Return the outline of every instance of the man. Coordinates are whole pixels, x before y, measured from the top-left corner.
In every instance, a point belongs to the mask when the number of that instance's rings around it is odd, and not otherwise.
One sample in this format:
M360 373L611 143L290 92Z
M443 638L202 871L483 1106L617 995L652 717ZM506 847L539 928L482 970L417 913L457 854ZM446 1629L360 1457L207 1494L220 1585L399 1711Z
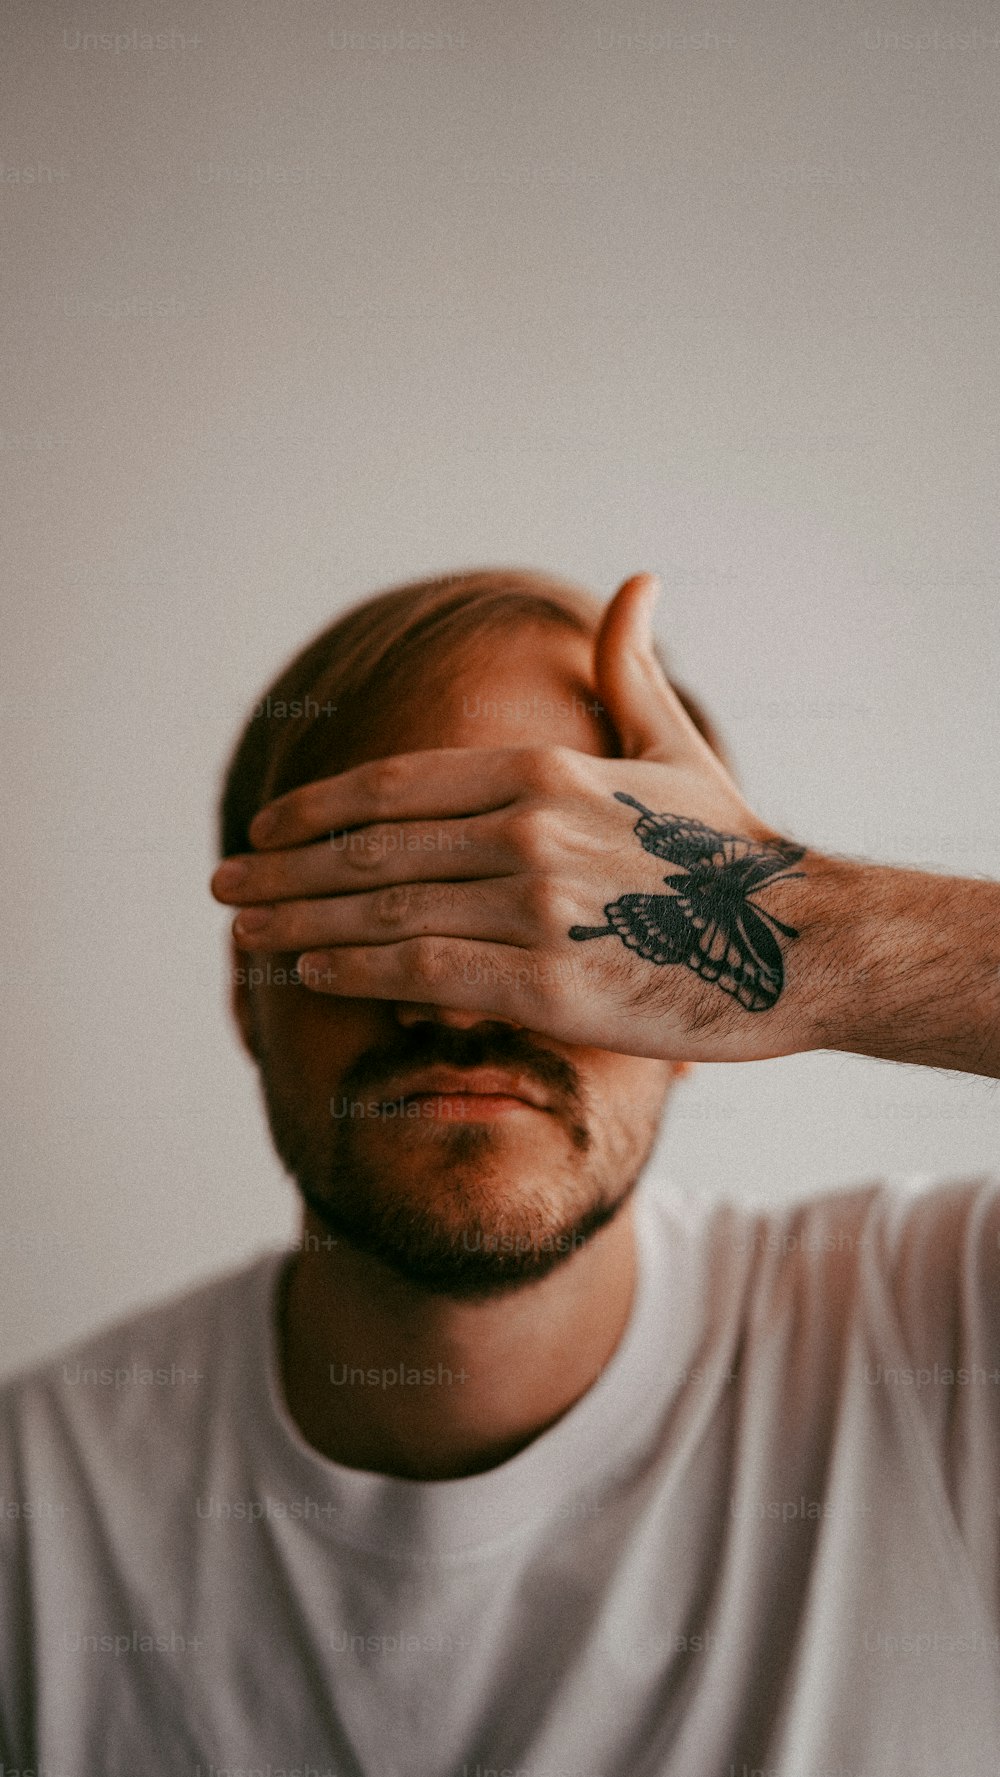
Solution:
M828 857L765 825L743 799L697 704L670 686L651 643L649 576L626 580L605 612L582 591L540 575L485 570L393 590L349 613L287 666L249 721L227 771L215 896L234 908L233 1002L241 1037L258 1066L273 1140L305 1203L302 1240L80 1343L3 1390L6 1601L0 1712L4 1768L73 1772L420 1774L637 1777L995 1772L999 1737L1000 1195L989 1178L914 1190L871 1184L771 1213L732 1204L702 1211L649 1186L646 1167L668 1095L688 1066L830 1048L998 1077L1000 1069L1000 887Z

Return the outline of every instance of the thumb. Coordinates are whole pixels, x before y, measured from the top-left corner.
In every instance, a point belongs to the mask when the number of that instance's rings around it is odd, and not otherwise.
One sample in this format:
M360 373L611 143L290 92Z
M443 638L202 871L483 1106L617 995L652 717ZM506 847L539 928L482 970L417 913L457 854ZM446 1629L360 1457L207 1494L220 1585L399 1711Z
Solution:
M661 586L655 575L640 572L623 582L605 611L595 642L595 674L598 694L616 730L626 757L667 761L703 753L702 738L666 678L653 651L652 614Z

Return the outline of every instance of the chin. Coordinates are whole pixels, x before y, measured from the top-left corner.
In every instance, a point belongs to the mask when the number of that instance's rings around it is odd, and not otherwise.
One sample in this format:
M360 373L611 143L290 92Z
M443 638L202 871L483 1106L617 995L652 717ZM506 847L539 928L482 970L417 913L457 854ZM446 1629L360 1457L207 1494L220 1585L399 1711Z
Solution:
M338 1241L384 1265L394 1276L430 1295L461 1301L485 1300L540 1282L576 1257L620 1211L635 1187L632 1183L614 1200L598 1194L581 1203L579 1179L567 1178L564 1199L553 1188L551 1174L543 1183L535 1173L518 1180L507 1171L485 1180L481 1176L453 1173L445 1186L439 1178L433 1191L399 1189L398 1180L389 1194L382 1176L373 1191L371 1178L339 1173L335 1189L327 1183L317 1192L300 1179L299 1191L326 1231Z

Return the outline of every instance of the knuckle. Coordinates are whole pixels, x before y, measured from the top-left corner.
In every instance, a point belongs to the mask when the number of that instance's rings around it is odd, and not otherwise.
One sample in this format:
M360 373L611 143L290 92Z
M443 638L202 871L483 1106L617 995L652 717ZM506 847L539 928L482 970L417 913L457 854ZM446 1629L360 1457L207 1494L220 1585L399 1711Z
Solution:
M578 759L572 748L559 744L530 748L529 772L537 788L544 792L560 791L576 784L579 776Z
M341 854L349 869L361 876L367 876L375 871L380 861L380 849L375 839L375 834L366 828L346 835L346 843Z
M283 806L283 818L295 828L319 826L325 822L328 789L323 779L303 786L290 794Z
M364 769L363 788L366 799L370 798L377 810L388 809L395 797L407 781L408 777L407 767L400 758L392 756L374 761Z
M395 884L376 894L373 899L373 913L380 924L390 929L398 929L406 920L411 910L413 897L411 884Z
M526 780L536 791L544 792L551 788L555 778L556 772L554 757L558 749L549 746L537 745L525 749L524 767Z
M574 922L570 909L569 899L560 883L550 874L538 871L527 878L524 887L526 910L533 922L541 923L546 927L560 927L564 922L568 925Z
M310 935L307 930L300 910L291 904L278 907L272 915L268 930L268 935L271 942L288 951L305 948Z
M281 867L280 854L270 854L262 853L253 868L252 892L247 899L256 902L269 903L283 901L290 887L286 870Z
M448 955L446 945L437 937L421 936L413 939L409 949L413 972L420 983L431 988L444 984L448 972Z
M560 744L549 749L550 770L554 772L559 786L576 786L581 780L582 774L581 757L578 751L568 746Z
M521 859L529 865L539 865L547 857L549 850L548 821L544 808L538 804L518 809L510 818L509 836L514 849Z

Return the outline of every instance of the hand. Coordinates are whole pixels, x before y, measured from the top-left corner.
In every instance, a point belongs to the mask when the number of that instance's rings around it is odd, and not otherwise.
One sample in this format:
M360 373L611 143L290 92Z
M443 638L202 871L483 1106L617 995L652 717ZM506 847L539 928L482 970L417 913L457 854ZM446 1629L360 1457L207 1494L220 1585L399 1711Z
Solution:
M211 882L216 898L245 908L233 928L242 949L301 953L298 970L309 988L334 995L443 1005L510 1020L556 1040L637 1055L690 1060L756 1060L810 1045L782 997L798 931L787 919L801 902L802 851L757 819L669 686L653 654L650 617L657 586L649 575L636 575L622 584L605 614L594 648L597 689L620 737L625 759L610 760L559 746L434 749L395 755L295 789L261 811L249 829L256 853L220 865Z

